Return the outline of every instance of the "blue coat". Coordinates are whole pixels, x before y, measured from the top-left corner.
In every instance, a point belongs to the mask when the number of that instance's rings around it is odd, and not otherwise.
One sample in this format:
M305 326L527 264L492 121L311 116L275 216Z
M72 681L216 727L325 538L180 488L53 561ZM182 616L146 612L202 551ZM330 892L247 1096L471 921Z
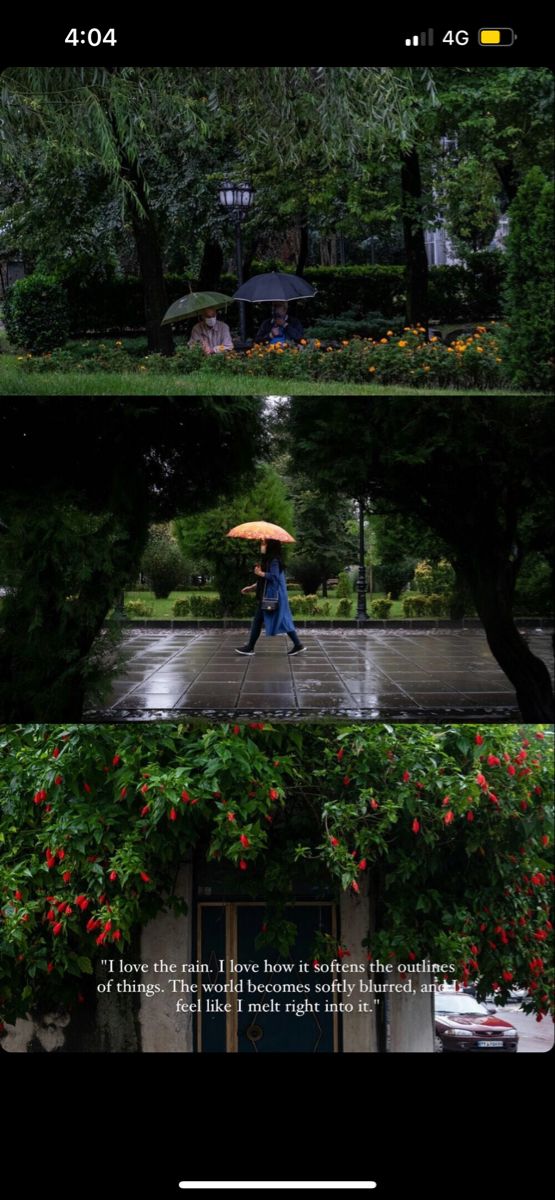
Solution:
M290 609L287 590L285 570L280 570L279 559L275 559L269 564L269 568L265 575L266 598L271 599L278 597L278 606L275 612L271 613L264 612L263 616L266 635L273 636L294 631L295 627Z

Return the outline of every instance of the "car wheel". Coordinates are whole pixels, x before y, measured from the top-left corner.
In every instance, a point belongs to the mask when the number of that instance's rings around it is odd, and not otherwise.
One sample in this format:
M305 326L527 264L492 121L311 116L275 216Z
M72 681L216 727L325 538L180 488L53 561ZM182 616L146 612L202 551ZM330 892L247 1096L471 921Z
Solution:
M442 1041L438 1034L435 1034L434 1041L434 1052L438 1053L442 1053L444 1049Z

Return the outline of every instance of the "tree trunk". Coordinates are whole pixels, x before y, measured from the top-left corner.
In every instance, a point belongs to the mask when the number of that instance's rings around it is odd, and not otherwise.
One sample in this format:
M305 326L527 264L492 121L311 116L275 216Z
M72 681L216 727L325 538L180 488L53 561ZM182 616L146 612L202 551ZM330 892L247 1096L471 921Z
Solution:
M324 576L322 580L322 597L327 599L328 593L327 580L327 576Z
M134 207L131 217L144 293L145 321L149 353L160 353L168 356L174 354L174 344L170 326L162 326L161 322L169 304L163 269L162 256L157 229L152 214L147 210L141 214Z
M218 291L220 288L220 282L223 265L223 252L219 243L209 239L204 244L202 260L200 268L198 283L198 290L213 290Z
M411 326L418 324L428 327L428 266L422 217L422 190L419 159L415 148L402 154L401 179L403 228L406 262L407 293L406 310L407 324Z
M309 233L307 219L306 215L302 215L299 226L299 249L296 267L296 274L302 276L306 266L308 258L309 244Z
M553 721L555 717L555 705L553 689L549 672L543 661L532 653L516 627L511 610L512 587L507 585L507 568L491 560L482 560L467 564L467 575L477 612L482 621L489 646L495 658L515 689L520 712L525 721Z

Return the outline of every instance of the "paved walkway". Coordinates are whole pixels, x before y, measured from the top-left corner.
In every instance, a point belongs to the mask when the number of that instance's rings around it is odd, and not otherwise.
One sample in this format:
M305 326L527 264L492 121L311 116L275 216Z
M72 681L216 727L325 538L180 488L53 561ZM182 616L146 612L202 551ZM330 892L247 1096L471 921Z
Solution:
M244 630L134 630L126 640L126 667L115 679L105 708L86 713L87 719L139 720L144 719L174 719L182 714L224 719L232 717L263 716L291 719L335 716L357 719L472 719L507 720L519 715L513 690L491 654L482 630L320 630L313 628L301 633L307 651L291 659L287 653L290 643L286 638L260 638L255 658L236 656L233 647L244 644ZM551 636L545 631L526 630L529 647L551 667Z

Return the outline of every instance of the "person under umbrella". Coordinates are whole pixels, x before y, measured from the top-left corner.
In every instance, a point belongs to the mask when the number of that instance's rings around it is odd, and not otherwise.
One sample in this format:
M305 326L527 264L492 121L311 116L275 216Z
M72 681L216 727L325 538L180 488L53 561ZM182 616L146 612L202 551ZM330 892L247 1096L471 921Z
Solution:
M289 317L288 310L288 305L285 301L273 302L271 317L264 320L260 326L256 336L256 342L265 342L271 344L277 344L281 342L291 341L297 343L304 337L304 329L297 317Z
M200 319L193 328L189 340L189 346L200 344L205 354L211 354L233 349L233 343L229 327L225 322L217 319L217 309L213 307L208 307L201 310Z
M257 577L257 582L242 589L242 594L247 594L252 591L256 592L257 607L254 616L248 641L245 646L236 649L237 654L253 656L255 652L255 646L263 627L267 637L286 633L294 645L288 653L293 656L307 649L300 641L293 621L288 598L285 572L283 563L281 542L276 540L262 540L260 544L261 564L254 567L254 573ZM264 605L269 601L277 602L273 611L266 611Z

